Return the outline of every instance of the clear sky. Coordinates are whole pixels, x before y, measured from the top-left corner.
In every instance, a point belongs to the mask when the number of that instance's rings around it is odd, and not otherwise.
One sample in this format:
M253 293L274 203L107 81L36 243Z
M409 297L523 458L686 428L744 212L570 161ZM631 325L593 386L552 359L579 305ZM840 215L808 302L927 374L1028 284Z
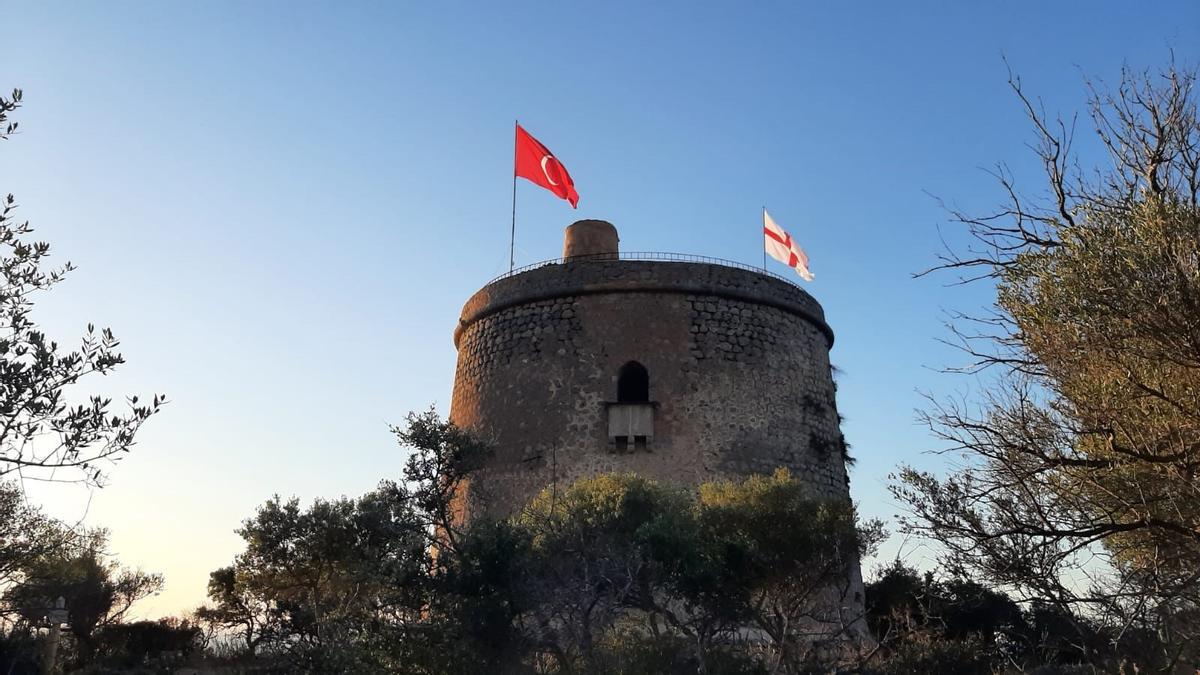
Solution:
M806 287L823 305L838 339L831 360L841 368L839 402L853 451L852 491L866 515L888 517L887 476L902 461L937 470L943 460L921 453L936 445L913 418L924 391L943 396L977 384L935 372L962 357L939 344L945 309L972 309L990 300L988 287L948 288L949 277L915 280L910 275L934 263L941 224L949 241L962 241L931 194L981 212L1002 199L983 169L1005 160L1032 191L1040 188L1021 110L1005 84L1004 56L1051 111L1081 109L1083 73L1113 81L1123 61L1139 68L1200 57L1200 4L1189 2L570 3L8 2L1 6L0 87L25 89L20 135L0 147L0 191L13 192L40 235L80 269L40 303L36 315L55 338L72 344L89 320L115 329L129 363L96 386L112 394L166 392L172 403L145 427L135 451L112 471L110 486L93 493L71 486L35 492L55 514L112 529L113 550L124 562L166 574L167 592L142 607L149 616L188 609L202 602L208 571L228 563L241 546L233 529L271 494L332 497L365 492L384 477L397 477L404 457L387 428L415 408L447 411L456 355L450 337L464 299L507 266L514 117L557 154L576 180L579 211L526 182L518 188L517 265L558 256L562 228L577 218L603 218L618 226L624 250L685 252L760 263L761 204L809 251L816 281ZM884 554L922 555L918 546L895 537Z

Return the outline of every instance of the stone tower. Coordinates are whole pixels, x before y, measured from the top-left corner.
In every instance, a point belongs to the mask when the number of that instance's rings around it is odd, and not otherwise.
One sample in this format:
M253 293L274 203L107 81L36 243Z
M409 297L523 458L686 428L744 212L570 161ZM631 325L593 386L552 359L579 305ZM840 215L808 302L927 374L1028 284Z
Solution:
M788 280L737 263L670 254L619 254L617 229L605 221L583 220L566 228L563 259L510 273L486 285L466 302L454 337L458 358L450 420L490 443L494 452L487 465L471 474L458 504L460 518L508 516L525 506L542 488L605 472L633 473L662 482L687 485L787 468L806 485L812 497L850 501L844 439L840 431L829 358L834 336L817 301ZM830 626L849 618L858 637L870 640L863 616L863 588L858 564L848 569L847 585L829 591Z
M489 465L473 474L461 505L464 517L510 515L545 487L604 472L630 472L665 482L692 485L718 478L772 472L781 465L806 482L813 496L849 500L844 441L840 431L829 359L833 336L818 302L792 282L736 263L665 254L618 254L618 231L607 222L584 219L566 228L563 259L509 274L486 285L466 302L453 338L459 354L451 410L451 421L489 441L495 451Z

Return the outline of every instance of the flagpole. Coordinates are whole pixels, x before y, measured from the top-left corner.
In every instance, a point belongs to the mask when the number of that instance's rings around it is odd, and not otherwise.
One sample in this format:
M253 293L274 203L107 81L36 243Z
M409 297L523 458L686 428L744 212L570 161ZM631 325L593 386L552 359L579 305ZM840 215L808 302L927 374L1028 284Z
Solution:
M767 252L765 246L765 235L759 234L763 237L762 241L763 249L763 269L765 273L767 270ZM766 215L765 204L762 208L762 221L765 228Z
M516 130L519 125L519 120L514 120L514 154L513 175L512 198L512 219L510 237L510 273L514 269L515 255L515 222L516 200L517 172L516 174L517 147L516 142Z

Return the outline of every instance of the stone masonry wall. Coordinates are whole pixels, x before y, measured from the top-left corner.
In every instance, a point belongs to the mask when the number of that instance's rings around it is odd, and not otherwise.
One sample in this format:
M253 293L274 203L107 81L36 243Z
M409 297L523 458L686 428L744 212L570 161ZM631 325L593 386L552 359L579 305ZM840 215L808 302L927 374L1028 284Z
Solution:
M663 481L691 485L716 478L770 472L782 465L806 482L815 497L850 498L828 354L833 338L817 302L796 286L757 272L712 264L607 260L548 265L489 284L467 302L454 337L459 355L450 419L490 441L496 453L487 467L472 477L463 514L510 515L552 482L564 485L580 477L608 471L631 472ZM628 361L638 361L650 371L650 399L655 402L654 437L645 450L617 451L607 439L607 402L616 401L616 372Z

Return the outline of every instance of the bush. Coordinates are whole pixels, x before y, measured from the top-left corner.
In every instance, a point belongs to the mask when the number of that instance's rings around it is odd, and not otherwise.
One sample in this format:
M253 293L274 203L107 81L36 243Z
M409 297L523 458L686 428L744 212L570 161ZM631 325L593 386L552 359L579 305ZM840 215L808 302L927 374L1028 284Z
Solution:
M167 618L156 621L140 621L124 624L115 624L103 628L98 634L100 656L98 662L111 667L165 666L176 663L188 657L199 648L202 634L201 629L185 620Z
M931 636L927 636L922 639L908 640L889 650L886 656L864 669L864 675L911 675L915 673L953 673L957 675L989 675L994 672L994 664L989 655L993 652L975 638L964 640L944 640Z

